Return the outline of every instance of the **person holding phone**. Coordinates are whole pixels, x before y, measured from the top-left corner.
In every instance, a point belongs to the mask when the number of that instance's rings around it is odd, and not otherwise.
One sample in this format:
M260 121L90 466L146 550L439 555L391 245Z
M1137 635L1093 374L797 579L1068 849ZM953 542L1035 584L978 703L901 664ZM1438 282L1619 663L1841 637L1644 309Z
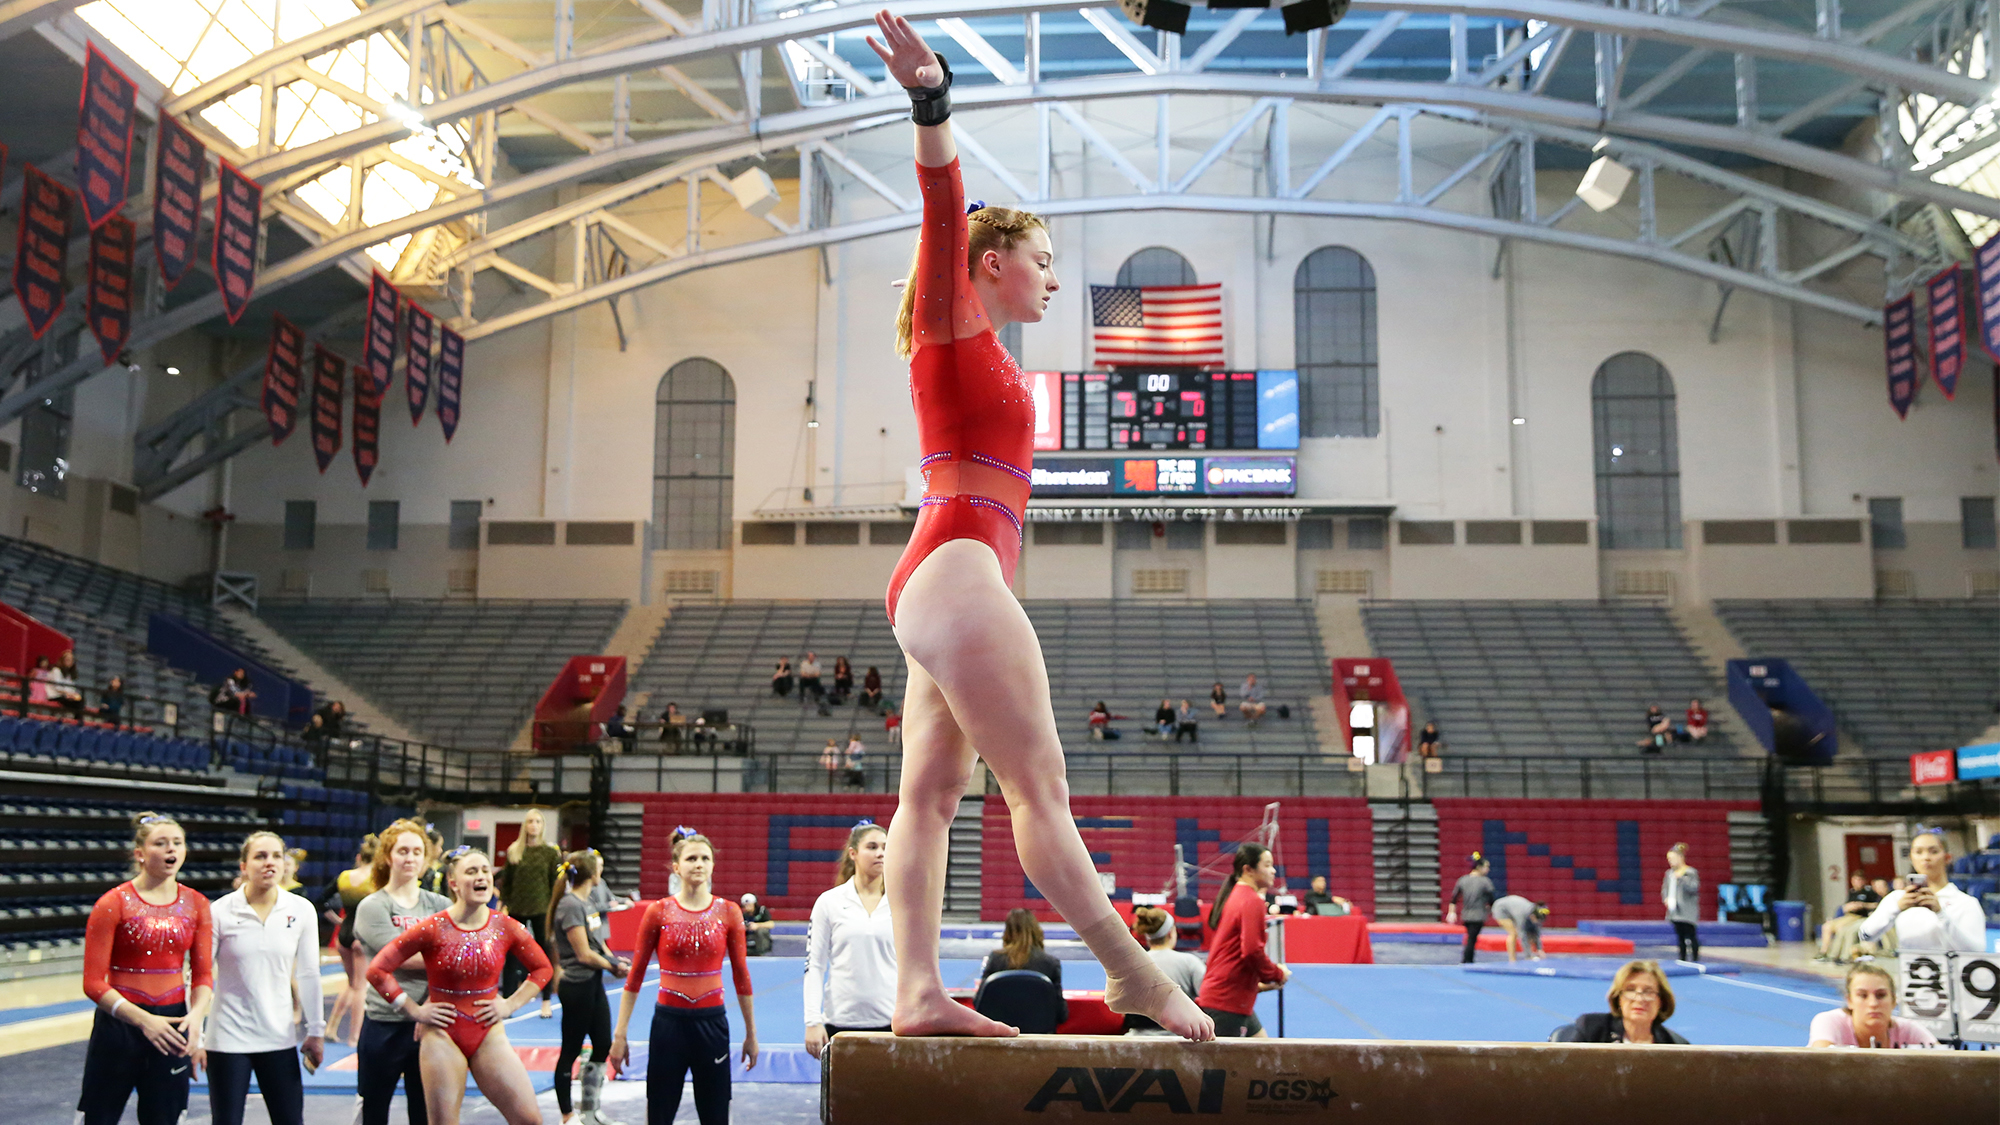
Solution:
M1906 884L1883 899L1859 930L1862 941L1875 941L1893 925L1900 951L1982 951L1985 946L1985 917L1979 901L1950 883L1948 876L1951 857L1942 828L1920 828L1909 844L1909 857L1914 870L1906 876Z

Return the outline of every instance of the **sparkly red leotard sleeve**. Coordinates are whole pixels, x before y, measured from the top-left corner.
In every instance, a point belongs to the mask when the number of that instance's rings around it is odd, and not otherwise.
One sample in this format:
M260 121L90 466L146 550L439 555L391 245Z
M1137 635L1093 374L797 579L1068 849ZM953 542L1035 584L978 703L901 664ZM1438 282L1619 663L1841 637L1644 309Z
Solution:
M969 227L957 160L941 168L916 167L923 204L913 302L913 346L910 385L918 426L925 491L912 537L892 577L886 600L892 622L904 583L933 550L952 539L975 539L990 546L1010 584L1022 544L1022 525L1031 479L1034 417L1030 387L1012 358L1000 344L972 285L968 265Z
M174 903L160 907L144 901L129 881L100 896L87 921L83 978L85 993L94 1003L113 988L130 1002L158 1007L186 1002L188 985L195 988L212 987L213 933L208 901L193 889L179 885ZM185 963L188 983L182 983Z
M634 994L642 989L647 969L657 950L661 973L658 1005L686 1009L720 1006L724 1003L721 970L725 955L731 964L733 986L740 997L753 994L747 966L746 932L741 911L737 904L718 898L703 912L688 911L672 898L657 900L647 908L639 927L638 944L625 989Z

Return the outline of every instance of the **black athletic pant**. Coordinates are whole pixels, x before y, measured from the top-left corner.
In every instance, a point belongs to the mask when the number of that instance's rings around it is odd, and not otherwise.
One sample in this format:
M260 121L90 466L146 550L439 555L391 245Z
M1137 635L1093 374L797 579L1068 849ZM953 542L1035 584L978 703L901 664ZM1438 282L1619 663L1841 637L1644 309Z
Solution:
M242 1125L253 1071L272 1125L303 1125L303 1086L300 1060L296 1047L266 1052L235 1053L210 1050L207 1055L212 1120L215 1125Z
M100 1009L95 1013L85 1061L78 1109L81 1125L119 1125L127 1103L136 1089L138 1125L179 1125L187 1107L191 1076L191 1060L186 1056L161 1054L136 1027L116 1019ZM184 1003L163 1006L137 1005L156 1016L178 1018L187 1014Z
M593 1058L599 1061L608 1056L611 1040L610 1026L611 1014L600 971L592 974L589 980L581 982L561 981L557 986L562 1018L561 1048L554 1067L554 1087L560 1115L567 1117L572 1109L572 1068L581 1051L586 1036L591 1043Z
M528 977L526 966L510 953L505 961L500 992L501 997L511 996ZM546 933L546 916L540 912L516 919L525 924L536 942L543 950L552 966L557 963ZM540 994L543 1000L551 1000L555 994L553 981L543 987Z
M360 1031L357 1050L357 1091L361 1104L360 1125L388 1125L393 1099L399 1079L404 1087L409 1125L428 1125L427 1107L420 1066L415 1023L406 1021L383 1021L365 1018Z
M728 1125L731 1088L729 1026L722 1006L691 1010L663 1007L656 1007L652 1025L647 1078L648 1125L671 1125L677 1114L687 1076L692 1071L695 1104L700 1125Z
M1485 923L1484 920L1478 921L1469 921L1462 922L1467 934L1463 948L1461 963L1474 963L1478 939Z
M1693 922L1675 921L1671 923L1675 929L1679 960L1698 962L1700 958L1697 924Z

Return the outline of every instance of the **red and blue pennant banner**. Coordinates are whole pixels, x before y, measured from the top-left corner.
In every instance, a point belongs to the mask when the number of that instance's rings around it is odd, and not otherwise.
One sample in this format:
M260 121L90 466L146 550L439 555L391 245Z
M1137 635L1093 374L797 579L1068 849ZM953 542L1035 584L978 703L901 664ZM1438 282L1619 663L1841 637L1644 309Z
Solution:
M199 207L206 170L206 149L193 135L170 116L162 115L156 135L157 150L154 204L154 244L161 277L170 289L182 279L193 262L200 220Z
M1974 260L1975 275L1974 286L1979 315L1979 333L1982 346L1990 358L2000 361L2000 235L1996 235L1975 251Z
M1962 303L1962 282L1960 268L1955 263L1926 282L1929 304L1929 332L1933 378L1947 400L1954 399L1957 381L1964 365L1966 349Z
M315 458L320 472L324 473L340 450L342 427L342 402L346 370L345 360L325 348L323 344L315 344L313 356L314 378L312 404L309 424Z
M408 328L406 342L406 389L412 425L419 424L427 406L433 374L433 358L432 351L437 329L435 318L412 300L408 305Z
M379 397L385 393L391 381L400 319L401 297L390 281L378 271L372 271L365 323L365 342L361 364L373 377L375 394Z
M1889 402L1901 418L1905 417L1914 402L1921 373L1915 333L1914 293L1887 304L1884 313L1884 323Z
M77 145L77 177L85 218L94 230L122 208L129 192L130 166L137 85L99 52L94 43L86 46Z
M358 367L354 387L352 421L352 454L361 486L366 488L379 461L380 417L384 391Z
M441 342L438 364L438 394L436 411L446 440L450 442L459 424L464 358L464 341L462 336L448 327L440 327Z
M212 260L218 287L222 295L229 324L235 324L249 304L255 285L256 255L261 206L262 187L224 160L220 167Z
M86 302L90 329L99 343L105 365L114 364L131 331L133 262L135 251L135 228L133 223L121 215L115 215L92 232L89 250L87 296Z
M272 336L267 356L261 406L271 428L273 445L280 445L296 428L303 384L305 332L281 315L274 315Z
M73 225L71 192L30 163L25 168L13 277L14 288L23 308L33 337L39 340L64 307L67 293L67 249Z

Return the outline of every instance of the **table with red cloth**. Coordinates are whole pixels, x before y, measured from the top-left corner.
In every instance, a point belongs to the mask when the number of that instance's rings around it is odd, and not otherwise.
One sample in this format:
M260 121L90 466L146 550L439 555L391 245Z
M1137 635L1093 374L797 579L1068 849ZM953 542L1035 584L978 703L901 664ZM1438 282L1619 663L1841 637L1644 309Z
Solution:
M1363 915L1327 916L1293 914L1282 917L1284 940L1283 960L1288 964L1373 964L1372 947L1368 930L1369 918Z
M1058 1026L1054 1034L1069 1035L1123 1035L1123 1016L1111 1011L1105 1001L1103 991L1081 990L1064 990L1063 994L1068 1007L1069 1018ZM951 998L968 1007L973 1007L976 989L951 989L946 992Z

